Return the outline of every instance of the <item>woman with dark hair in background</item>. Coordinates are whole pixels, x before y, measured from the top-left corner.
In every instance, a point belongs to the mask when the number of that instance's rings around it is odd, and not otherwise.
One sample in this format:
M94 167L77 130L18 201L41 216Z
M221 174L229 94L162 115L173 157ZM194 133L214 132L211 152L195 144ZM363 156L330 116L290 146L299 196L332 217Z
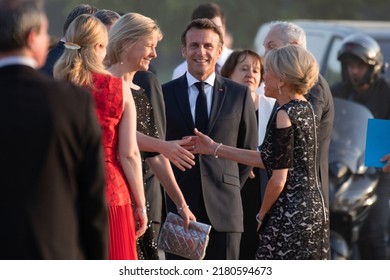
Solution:
M221 75L234 81L248 86L251 94L256 111L258 110L259 96L256 91L262 82L264 70L263 67L263 60L261 56L255 52L249 49L237 49L232 52L224 64L221 70ZM244 217L244 231L241 238L240 247L240 259L254 259L256 253L258 242L258 236L256 232L257 222L253 217L256 216L261 204L260 181L260 169L254 167L249 177L246 181L241 191L241 195Z

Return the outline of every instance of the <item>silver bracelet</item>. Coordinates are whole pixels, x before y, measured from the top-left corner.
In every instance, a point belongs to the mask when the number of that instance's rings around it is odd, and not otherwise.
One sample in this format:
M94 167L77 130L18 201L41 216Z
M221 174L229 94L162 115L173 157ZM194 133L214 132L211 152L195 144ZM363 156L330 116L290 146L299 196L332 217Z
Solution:
M182 212L184 208L190 208L188 207L190 206L186 205L183 207L179 207L178 206L177 211L179 215L181 211Z
M223 144L221 143L220 142L214 152L214 157L217 158L218 158L218 157L217 153L219 149Z

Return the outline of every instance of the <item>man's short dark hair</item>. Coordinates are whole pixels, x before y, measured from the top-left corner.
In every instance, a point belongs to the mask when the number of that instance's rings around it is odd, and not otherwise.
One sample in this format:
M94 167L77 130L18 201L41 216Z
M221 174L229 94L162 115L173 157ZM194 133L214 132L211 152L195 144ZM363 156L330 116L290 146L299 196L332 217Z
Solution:
M119 19L120 17L119 13L116 12L111 10L105 9L100 9L102 10L98 10L94 15L96 17L105 25L112 25L115 21Z
M186 46L186 35L188 31L192 28L199 29L209 29L215 32L219 36L220 44L222 45L224 44L222 31L221 30L219 26L218 26L213 22L209 19L205 18L199 18L201 19L197 19L193 20L189 23L184 31L181 36L181 41L183 46Z
M64 23L63 28L63 34L65 34L69 26L74 19L78 16L82 14L93 14L97 12L98 11L97 7L94 6L89 4L82 4L75 6L71 12L68 15Z
M40 30L42 23L42 15L46 15L44 9L44 4L42 0L4 0L0 2L0 52L7 52L20 49L26 47L28 43L27 38L28 34L33 30Z
M196 8L193 11L191 18L191 20L203 18L212 19L216 17L220 17L223 24L224 26L225 24L225 16L220 6L215 3L210 2L212 3L207 3L201 4Z

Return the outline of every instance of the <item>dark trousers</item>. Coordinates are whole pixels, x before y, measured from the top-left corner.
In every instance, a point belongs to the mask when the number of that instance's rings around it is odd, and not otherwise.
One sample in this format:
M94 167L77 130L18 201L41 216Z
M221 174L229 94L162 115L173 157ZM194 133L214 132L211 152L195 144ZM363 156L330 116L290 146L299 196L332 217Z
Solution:
M387 241L388 235L387 229L390 216L390 174L382 174L378 184L376 192L377 196L377 200L371 209L369 214L362 228L359 240L359 251L361 259L366 260L385 260L389 258L387 253L388 247Z
M243 214L244 232L242 233L240 245L240 253L239 260L254 260L258 247L259 238L257 232L257 222L255 218L260 208L261 204L261 197L260 174L260 169L256 168L252 168L256 178L248 178L245 183L241 191L242 204L243 210Z

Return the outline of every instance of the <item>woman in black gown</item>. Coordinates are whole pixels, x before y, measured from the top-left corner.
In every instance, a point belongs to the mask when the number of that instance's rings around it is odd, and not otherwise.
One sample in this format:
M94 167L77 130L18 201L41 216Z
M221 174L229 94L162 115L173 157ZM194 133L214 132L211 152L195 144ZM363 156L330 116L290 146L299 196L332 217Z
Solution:
M165 128L159 126L155 119L154 112L150 96L141 87L134 82L134 77L137 71L147 71L151 60L158 56L155 49L162 36L161 30L155 21L138 13L128 13L119 18L109 32L109 41L107 49L107 62L109 66L109 70L113 75L121 78L126 81L131 90L137 112L137 145L142 152L144 185L147 202L147 211L149 222L148 228L144 235L137 240L138 259L159 259L157 247L157 239L159 231L159 219L162 215L162 195L158 193L161 186L157 183L155 195L150 195L150 186L148 182L148 174L152 171L169 196L175 203L179 213L188 225L190 220L196 220L188 206L176 181L168 159L175 161L183 169L191 167L192 160L183 151L193 157L190 153L180 146L180 141L185 142L189 140L171 141L164 141L163 132ZM146 88L145 84L141 85Z
M316 82L318 75L318 65L314 57L311 53L296 45L292 45L269 51L265 58L265 68L264 79L266 96L276 98L279 107L272 118L264 141L258 151L243 150L217 143L208 137L196 131L197 138L193 139L196 153L211 154L241 163L266 169L269 179L262 204L257 217L258 221L259 244L256 255L256 259L327 259L329 247L328 240L328 222L324 202L315 169L317 138L315 115L311 106L304 97L307 92Z

